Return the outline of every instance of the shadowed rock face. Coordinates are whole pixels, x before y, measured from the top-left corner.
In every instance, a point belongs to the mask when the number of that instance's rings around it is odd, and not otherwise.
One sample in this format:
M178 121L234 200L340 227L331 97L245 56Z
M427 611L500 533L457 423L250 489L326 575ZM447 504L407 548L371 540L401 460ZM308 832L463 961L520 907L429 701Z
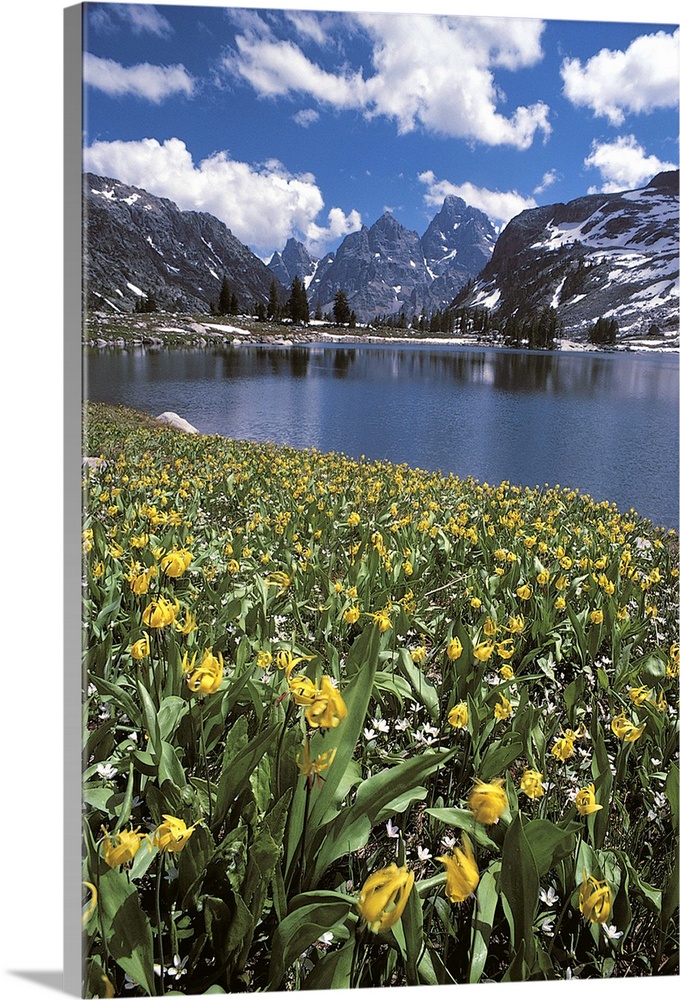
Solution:
M309 286L308 295L313 306L319 301L324 312L331 310L335 294L341 289L346 292L350 306L360 321L367 321L380 314L393 315L404 310L410 319L412 314L445 307L462 287L481 270L491 256L495 235L494 227L484 214L468 207L462 199L448 197L422 237L401 225L390 213L386 213L371 226L347 236L338 249L334 259L326 265L320 264Z
M140 294L152 292L160 307L181 312L209 311L211 303L217 303L223 278L226 277L242 308L254 308L258 302L267 302L273 275L261 260L239 241L223 223L207 213L181 211L171 200L154 197L141 189L125 185L115 179L83 174L83 197L85 252L84 268L87 303L92 308L132 311Z
M522 212L510 221L498 238L492 256L461 304L471 307L493 303L493 311L509 316L527 310L537 313L548 306L556 309L565 336L584 337L590 324L600 317L617 319L621 334L642 335L655 328L666 334L678 333L678 171L658 174L646 187L632 191L584 196L566 204L556 204Z

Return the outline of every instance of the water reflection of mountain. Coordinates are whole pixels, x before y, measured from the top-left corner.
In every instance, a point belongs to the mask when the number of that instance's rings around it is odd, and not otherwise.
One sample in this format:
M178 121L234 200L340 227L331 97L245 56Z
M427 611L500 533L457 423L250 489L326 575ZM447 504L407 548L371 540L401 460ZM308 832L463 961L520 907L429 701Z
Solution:
M521 352L513 350L393 348L299 347L243 347L215 352L222 362L224 376L228 378L258 377L266 374L283 376L345 379L350 378L364 382L393 380L397 382L419 381L484 386L507 393L539 393L551 396L571 396L588 399L600 393L614 391L621 397L636 399L669 397L668 380L658 378L657 358L650 358L648 364L624 354Z

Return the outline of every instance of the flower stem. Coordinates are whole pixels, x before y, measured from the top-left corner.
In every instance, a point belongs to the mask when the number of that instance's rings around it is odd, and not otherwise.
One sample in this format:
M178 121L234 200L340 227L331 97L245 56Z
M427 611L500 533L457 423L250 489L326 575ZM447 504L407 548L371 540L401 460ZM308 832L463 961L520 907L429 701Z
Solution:
M159 951L160 973L160 994L165 996L164 979L164 957L162 935L161 902L161 886L164 868L164 852L160 851L158 857L158 866L156 886L156 915Z
M201 754L203 759L206 781L208 801L208 825L212 827L212 792L209 771L205 742L203 714L203 701L199 700L199 707L200 733Z

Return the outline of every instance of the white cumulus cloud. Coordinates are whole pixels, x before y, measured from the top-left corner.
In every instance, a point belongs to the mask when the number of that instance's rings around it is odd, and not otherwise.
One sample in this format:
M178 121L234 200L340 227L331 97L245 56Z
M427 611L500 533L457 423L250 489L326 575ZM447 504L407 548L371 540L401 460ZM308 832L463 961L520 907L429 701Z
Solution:
M602 186L589 188L589 193L603 192L607 193L634 189L644 185L659 172L676 169L678 164L660 161L655 155L649 155L633 135L618 136L613 142L593 142L589 156L583 161L586 168L594 168L600 171L603 182Z
M678 105L679 83L680 29L673 32L659 31L654 34L637 36L625 51L603 49L584 64L577 58L568 58L563 61L561 69L565 96L575 105L591 108L595 115L608 118L611 124L618 126L624 122L626 114L650 112L659 108L670 108Z
M425 171L418 175L418 179L426 186L427 190L423 197L428 206L439 208L445 197L451 195L462 198L468 205L482 211L501 228L512 218L524 210L537 207L536 201L531 197L525 197L514 191L493 191L483 187L479 187L467 181L457 185L445 179L437 179L432 171Z
M327 227L319 226L316 221L324 206L323 196L313 176L309 173L293 175L276 159L257 165L232 160L226 151L219 151L195 165L184 141L174 138L162 142L149 138L138 141L98 141L85 148L83 154L84 169L144 189L157 196L172 199L180 209L208 212L224 222L236 237L264 258L283 247L290 236L307 241L319 250L337 237L361 227L360 215L353 209L346 217L340 208L330 208Z
M554 169L545 172L541 181L533 190L534 195L542 194L546 189L556 182L559 178L558 172Z
M548 106L540 100L502 114L498 107L506 101L494 78L494 68L515 71L535 65L542 57L541 38L545 23L536 19L442 17L408 14L356 14L351 17L354 28L365 33L372 47L372 72L343 63L331 68L313 61L296 43L276 37L271 27L260 18L241 19L241 31L235 38L236 48L225 57L225 68L251 85L261 96L272 97L302 94L335 108L360 110L368 117L383 116L394 120L400 133L410 132L419 127L438 134L496 145L527 149L538 133L547 138L551 131ZM311 36L312 15L305 15L306 35Z
M90 53L85 53L83 59L83 80L84 84L100 90L113 97L131 96L147 100L156 104L173 95L180 94L191 97L195 89L195 81L182 65L166 66L158 66L145 63L129 67L124 67L113 60L99 57Z

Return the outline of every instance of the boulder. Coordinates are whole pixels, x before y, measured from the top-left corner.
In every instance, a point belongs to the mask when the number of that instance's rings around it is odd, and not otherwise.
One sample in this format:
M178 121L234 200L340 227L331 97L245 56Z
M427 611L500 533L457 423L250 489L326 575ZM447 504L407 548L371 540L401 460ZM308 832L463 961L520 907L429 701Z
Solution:
M167 411L156 417L159 421L168 423L178 429L190 434L198 434L199 432L194 426L174 412Z

